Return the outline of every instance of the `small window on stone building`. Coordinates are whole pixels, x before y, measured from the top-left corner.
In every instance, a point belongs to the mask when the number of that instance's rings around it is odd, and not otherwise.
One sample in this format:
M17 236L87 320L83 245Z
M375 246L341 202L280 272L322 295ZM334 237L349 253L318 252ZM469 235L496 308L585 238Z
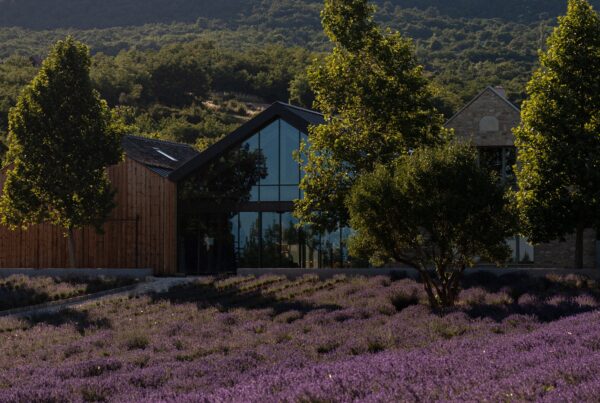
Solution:
M499 130L499 122L497 118L492 116L487 116L483 118L482 118L479 125L479 129L481 133L492 132L498 132Z

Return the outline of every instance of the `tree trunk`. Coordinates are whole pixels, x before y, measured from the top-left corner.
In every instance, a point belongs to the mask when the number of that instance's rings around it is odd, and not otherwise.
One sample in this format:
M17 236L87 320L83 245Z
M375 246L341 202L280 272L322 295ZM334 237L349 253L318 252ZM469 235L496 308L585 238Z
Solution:
M575 269L583 269L583 241L584 225L578 223L576 231L575 252Z
M75 247L75 245L74 232L72 228L69 228L68 235L68 250L69 264L70 268L76 268Z

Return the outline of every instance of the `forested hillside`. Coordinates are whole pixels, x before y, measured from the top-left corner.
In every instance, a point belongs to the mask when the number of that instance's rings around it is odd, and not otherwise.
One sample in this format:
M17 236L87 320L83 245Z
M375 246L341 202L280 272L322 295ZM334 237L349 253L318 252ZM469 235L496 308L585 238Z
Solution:
M51 44L69 34L89 45L94 56L92 76L98 90L140 134L151 135L203 146L226 133L249 117L256 105L282 100L310 106L311 100L304 73L309 62L329 47L320 25L319 14L322 4L320 0L0 0L0 136L6 131L8 110L15 102L20 90L33 76ZM542 47L556 20L566 9L566 0L379 0L377 18L379 23L414 39L417 54L437 89L437 105L448 117L487 85L504 85L512 102L519 104L524 96L524 87L537 61L537 51ZM600 8L600 0L592 0L595 6Z
M318 27L318 11L321 5L319 0L181 0L0 0L0 26L18 26L37 29L47 29L71 27L76 28L93 28L138 25L150 23L194 22L198 19L217 20L231 28L253 24L272 28L279 27ZM452 17L477 18L497 18L522 22L526 22L553 17L565 11L565 0L399 0L383 1L379 0L378 4L384 9L404 8L435 9L441 14Z

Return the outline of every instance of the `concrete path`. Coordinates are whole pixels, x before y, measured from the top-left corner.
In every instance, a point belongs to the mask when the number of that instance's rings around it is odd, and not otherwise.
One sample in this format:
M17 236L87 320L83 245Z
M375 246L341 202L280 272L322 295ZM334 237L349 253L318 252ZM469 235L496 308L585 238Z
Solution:
M23 307L4 311L0 311L0 317L11 316L16 316L23 317L57 313L63 310L77 308L98 300L106 298L129 296L140 296L156 292L158 293L167 291L173 287L195 281L196 277L178 278L162 278L148 277L146 281L129 286L113 289L60 301L55 301L40 305Z

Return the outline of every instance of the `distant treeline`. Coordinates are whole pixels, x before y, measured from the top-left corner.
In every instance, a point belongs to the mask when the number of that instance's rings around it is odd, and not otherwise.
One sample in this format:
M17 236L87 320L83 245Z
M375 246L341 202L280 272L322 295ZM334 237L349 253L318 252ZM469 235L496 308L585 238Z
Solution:
M18 26L37 29L74 28L96 28L141 25L150 23L195 22L200 19L221 21L230 27L242 25L260 25L296 27L312 25L318 28L319 24L318 15L322 2L313 0L274 0L266 1L244 0L69 0L0 0L0 26Z
M319 11L322 5L321 0L222 0L218 1L210 0L0 0L0 26L16 26L37 29L74 28L86 29L177 22L193 23L199 20L210 20L217 21L229 28L254 25L269 28L319 28ZM379 9L391 10L401 8L435 9L440 14L456 18L498 18L511 21L530 22L554 17L565 12L567 0L378 0ZM600 5L600 0L592 0L596 6Z

